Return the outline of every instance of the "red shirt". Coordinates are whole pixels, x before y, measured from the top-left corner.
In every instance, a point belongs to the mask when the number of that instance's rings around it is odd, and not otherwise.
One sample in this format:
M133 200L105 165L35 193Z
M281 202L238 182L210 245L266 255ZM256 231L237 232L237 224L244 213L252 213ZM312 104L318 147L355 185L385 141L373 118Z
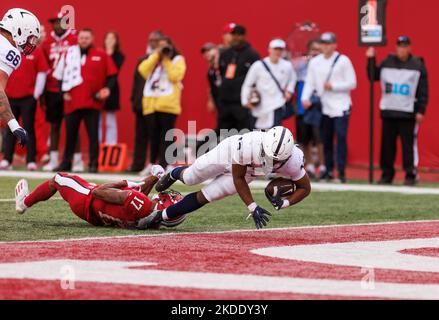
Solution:
M51 70L48 76L46 84L46 90L50 92L60 92L58 80L53 77L53 71L56 67L59 61L61 56L65 54L70 46L77 44L77 39L76 30L68 29L66 33L59 37L52 31L45 41L42 44L42 49L46 58L49 63Z
M75 87L71 90L69 92L72 98L72 101L65 101L65 113L67 114L79 109L86 109L90 108L99 110L103 109L104 101L95 101L94 97L98 91L106 86L107 77L117 74L117 69L111 57L102 49L91 47L89 50L84 63L81 68L81 74L83 81L80 85Z
M152 202L146 195L138 191L133 190L129 188L123 188L123 190L129 190L131 191L123 205L111 204L99 199L93 198L91 205L90 212L102 225L115 225L121 227L134 227L139 219L146 217L152 212Z
M32 54L27 56L21 55L21 63L19 67L12 73L8 80L6 91L8 97L17 99L27 97L35 95L34 94L36 79L37 74L41 72L48 72L50 68L45 58L41 49L38 46Z

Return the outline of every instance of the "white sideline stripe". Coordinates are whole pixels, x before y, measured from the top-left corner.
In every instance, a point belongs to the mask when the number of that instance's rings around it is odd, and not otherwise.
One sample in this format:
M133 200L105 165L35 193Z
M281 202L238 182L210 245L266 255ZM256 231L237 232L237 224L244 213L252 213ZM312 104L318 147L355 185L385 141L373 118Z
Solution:
M9 241L0 241L0 244L39 243L43 243L75 241L89 241L98 240L139 238L143 237L147 238L152 237L163 237L183 235L217 234L252 232L266 232L288 230L318 229L328 228L347 227L368 226L401 224L420 223L439 223L439 220L414 220L410 221L398 221L376 222L365 223L349 224L318 225L301 226L297 227L286 227L262 229L257 230L255 229L242 229L219 231L188 232L171 232L156 234L123 235L117 236L110 236L75 238L40 240Z
M345 184L323 183L312 183L312 187L313 191L347 191L370 192L383 192L407 194L439 195L439 188L416 187L398 186L369 185L355 184ZM97 174L81 173L80 176L85 179L93 181L107 181L130 180L141 179L141 177L137 175L119 174ZM54 173L42 172L14 171L0 171L0 177L10 177L36 179L47 179L51 178L55 175ZM268 181L258 181L253 181L251 185L257 188L263 188L267 185ZM209 180L204 183L210 182ZM177 183L182 184L179 181Z
M13 198L9 198L4 199L0 199L0 203L3 202L14 202L15 204L15 199ZM64 200L60 197L53 197L48 200L45 201L58 200Z
M259 292L311 294L336 296L390 298L405 299L439 299L439 284L412 284L381 282L374 282L374 289L363 289L361 280L341 280L315 279L245 274L215 273L209 272L192 272L154 269L150 262L96 261L66 260L68 259L10 263L0 263L0 279L11 279L62 280L70 279L65 275L74 272L74 281L83 282L122 284L146 286L154 286L174 288L186 288L210 290L233 290ZM140 266L150 266L145 269L132 269Z

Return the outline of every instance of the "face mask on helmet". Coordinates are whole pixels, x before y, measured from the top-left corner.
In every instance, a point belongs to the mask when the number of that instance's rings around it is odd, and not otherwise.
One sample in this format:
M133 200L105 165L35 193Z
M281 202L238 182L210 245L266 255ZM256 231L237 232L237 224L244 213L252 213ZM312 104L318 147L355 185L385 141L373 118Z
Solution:
M155 210L163 210L174 204L178 202L183 198L182 194L176 191L172 190L169 190L161 192L154 197L153 200L157 200L157 204L155 208Z
M38 37L32 35L28 37L26 43L18 46L19 51L25 55L26 56L30 55L35 49L38 43Z
M289 160L291 156L284 160L277 160L273 159L265 154L263 147L261 147L261 151L260 155L262 160L262 167L264 174L268 175L274 172L281 167Z

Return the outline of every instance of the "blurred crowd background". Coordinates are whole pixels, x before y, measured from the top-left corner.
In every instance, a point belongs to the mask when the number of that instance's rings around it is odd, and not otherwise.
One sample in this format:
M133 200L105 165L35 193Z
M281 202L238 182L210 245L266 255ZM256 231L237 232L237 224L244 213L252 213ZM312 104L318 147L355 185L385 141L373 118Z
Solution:
M22 72L10 81L9 97L15 100L16 110L31 110L20 114L25 128L35 133L35 145L30 144L24 157L28 170L97 171L99 143L127 143L130 151L130 171L147 173L152 162L168 166L164 153L168 143L164 138L166 132L175 126L187 131L187 120L196 120L198 131L204 128L223 129L265 129L281 124L290 128L306 154L308 171L314 179L346 181L346 165L365 167L368 159L368 85L372 68L379 68L382 60L394 53L403 62L409 60L411 51L422 64L418 65L422 78L415 87L435 84L437 65L434 46L425 34L416 30L425 30L431 1L427 1L422 8L412 8L409 1L388 1L388 46L374 51L358 47L358 2L342 1L337 9L328 1L278 1L268 4L245 1L238 3L226 0L216 9L204 2L182 3L174 1L162 9L134 1L125 4L130 9L77 0L70 3L75 10L75 30L64 30L59 26L62 1L31 3L10 0L1 2L0 8L3 13L10 7L21 6L34 12L46 28L45 38ZM393 161L404 168L406 184L415 184L420 167L433 171L439 168L439 146L434 141L437 93L427 89L417 93L415 107L407 118L414 128L400 123L400 115L384 116L379 110L381 94L377 80L376 114L376 166L382 169L381 183L391 183L394 176ZM79 53L70 52L70 56L91 61L81 61L83 84L74 86L74 77L61 79L55 72L62 53L79 43ZM12 143L5 134L2 145L3 158L0 168L9 169L14 159ZM403 153L396 157L396 136L401 138ZM23 81L32 74L33 83Z

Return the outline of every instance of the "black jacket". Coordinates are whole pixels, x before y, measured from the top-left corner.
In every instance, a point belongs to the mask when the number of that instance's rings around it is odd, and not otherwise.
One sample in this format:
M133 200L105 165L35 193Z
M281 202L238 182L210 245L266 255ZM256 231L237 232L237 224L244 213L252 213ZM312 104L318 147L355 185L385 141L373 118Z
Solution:
M109 111L115 111L120 109L120 90L118 80L116 75L116 77L114 85L111 90L110 95L106 101L105 102L104 106L104 110ZM112 56L111 57L118 71L119 72L124 62L125 58L125 56L120 52L114 52Z
M414 108L413 112L408 112L393 110L381 110L381 118L391 118L400 119L404 118L409 119L414 119L417 112L418 113L425 114L428 101L429 90L428 87L428 78L426 68L423 59L419 57L415 57L411 55L407 61L402 61L392 54L382 61L381 65L377 66L375 57L368 59L367 70L369 80L373 79L377 81L381 80L381 70L384 68L391 69L406 70L409 72L414 70L420 72L420 75L416 90ZM391 83L385 83L386 90L393 90ZM395 79L396 84L399 79Z
M149 55L147 54L138 59L138 63L137 63L135 68L132 87L130 100L131 102L132 110L134 113L143 114L142 101L143 97L143 93L146 81L140 74L138 71L138 67L140 63L147 59Z
M251 47L249 43L246 43L239 47L232 47L227 49L220 54L219 67L222 80L221 86L219 88L219 99L222 105L241 105L241 88L247 73L251 65L260 58L259 54ZM229 64L236 64L236 71L233 79L226 79L225 76Z

